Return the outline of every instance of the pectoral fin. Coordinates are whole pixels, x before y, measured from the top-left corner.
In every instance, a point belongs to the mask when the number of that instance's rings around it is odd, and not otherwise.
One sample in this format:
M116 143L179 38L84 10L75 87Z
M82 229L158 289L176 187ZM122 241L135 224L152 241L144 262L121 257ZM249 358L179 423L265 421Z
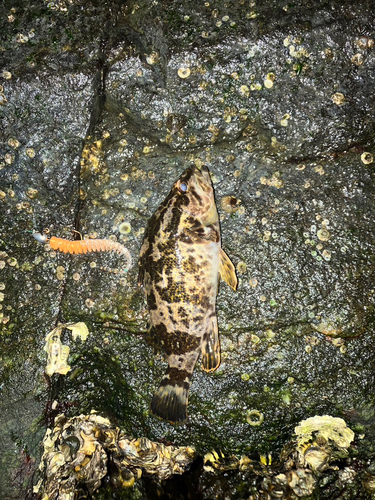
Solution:
M144 281L144 269L142 265L140 263L139 267L138 280L138 286L142 286Z
M219 253L220 259L219 272L222 279L231 287L236 291L237 285L237 279L235 271L235 267L225 252L221 247L220 249L220 255Z
M146 228L146 232L140 251L139 260L138 265L139 263L138 283L138 287L144 284L145 272L146 267L147 269L146 263L146 259L145 255L149 247L148 236L148 232Z
M216 370L220 364L220 345L217 318L216 316L212 318L212 327L207 336L203 341L202 346L202 366L204 370L208 372Z
M154 326L149 325L148 329L146 332L146 340L149 345L154 349L154 352L158 354L162 352L162 340L158 334Z

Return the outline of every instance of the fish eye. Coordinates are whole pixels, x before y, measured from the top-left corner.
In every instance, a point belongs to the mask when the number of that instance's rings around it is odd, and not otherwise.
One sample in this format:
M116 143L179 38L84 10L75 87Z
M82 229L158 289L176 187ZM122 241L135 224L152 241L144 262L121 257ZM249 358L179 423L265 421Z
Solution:
M186 193L188 189L188 185L184 182L182 182L179 186L179 191L182 193Z

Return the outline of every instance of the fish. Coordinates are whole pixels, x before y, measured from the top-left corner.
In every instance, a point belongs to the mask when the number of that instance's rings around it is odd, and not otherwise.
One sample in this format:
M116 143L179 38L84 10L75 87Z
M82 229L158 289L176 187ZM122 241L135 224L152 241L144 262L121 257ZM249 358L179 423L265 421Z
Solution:
M181 423L186 421L190 383L197 360L201 354L202 370L209 372L217 369L220 364L220 347L218 325L216 310L216 299L220 277L236 291L237 283L235 267L221 246L220 226L212 182L208 168L204 166L199 169L194 165L185 170L173 185L171 191L148 221L139 257L139 285L143 285L150 317L149 335L155 345L164 350L168 363L168 368L151 402L150 409L154 415L172 423Z

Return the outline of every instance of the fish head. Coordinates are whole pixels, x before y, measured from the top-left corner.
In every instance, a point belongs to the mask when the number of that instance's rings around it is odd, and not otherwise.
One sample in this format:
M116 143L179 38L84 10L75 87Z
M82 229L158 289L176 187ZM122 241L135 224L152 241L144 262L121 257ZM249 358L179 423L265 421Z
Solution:
M183 172L183 173L175 183L172 189L173 195L177 197L180 201L179 205L183 215L184 220L186 226L199 224L203 226L215 225L218 224L218 215L215 200L213 187L208 168L204 166L200 169L195 166L191 166Z

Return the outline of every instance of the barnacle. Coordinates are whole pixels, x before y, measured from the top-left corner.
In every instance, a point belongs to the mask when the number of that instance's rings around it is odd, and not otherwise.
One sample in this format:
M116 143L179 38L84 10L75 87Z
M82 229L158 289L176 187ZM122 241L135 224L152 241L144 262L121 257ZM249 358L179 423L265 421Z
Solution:
M337 105L342 105L345 101L345 97L343 93L338 92L334 94L333 94L331 98L333 102Z
M238 209L241 202L242 201L233 196L227 195L229 196L224 196L221 200L220 205L221 207L226 213L231 214L235 213Z
M373 163L373 156L372 154L368 152L363 152L361 156L361 161L366 165Z
M264 415L260 412L257 410L254 409L247 412L246 419L250 426L258 426L262 424L264 420Z
M250 94L250 90L248 86L246 85L241 85L240 89L240 93L246 96L249 96Z
M9 153L6 153L4 157L5 162L7 165L11 165L14 161L15 160L15 156Z
M191 71L189 68L185 67L180 67L178 70L178 76L183 79L189 78Z
M122 222L118 227L120 234L127 234L131 232L131 224L128 222Z
M374 40L365 36L362 36L355 42L358 47L363 50L365 49L372 48L374 45Z
M33 199L37 197L38 195L38 190L33 188L28 188L26 191L26 195L31 199Z
M107 170L106 162L105 164L104 159L104 153L102 149L103 144L102 140L99 140L92 142L88 140L87 141L82 151L80 163L81 167L80 175L81 177L92 173L97 174L105 174ZM104 131L103 134L103 138L107 137L108 132Z
M328 230L324 228L321 229L317 231L317 236L319 240L324 241L328 241L330 238L330 234Z
M276 78L276 76L273 72L269 72L271 73L268 73L266 78L263 83L264 83L265 88L269 88L268 89L273 87L273 84Z
M286 475L289 486L298 497L304 497L312 494L314 490L315 486L315 480L310 471L306 471L303 469L291 469Z
M8 141L8 145L14 149L16 149L20 146L20 142L15 138L10 138Z
M26 151L27 156L31 157L29 158L34 158L35 156L35 150L32 148L27 148Z
M260 183L266 185L275 187L278 189L282 188L284 186L284 182L282 181L280 172L274 172L274 173L270 179L268 179L265 177L261 177L260 179ZM277 143L276 139L272 137L272 145L278 147L278 143Z
M290 115L289 114L285 114L280 121L280 125L284 127L287 127L288 125L288 120L290 119Z
M331 254L329 250L325 249L324 251L323 249L322 255L325 260L328 261L331 259Z
M239 274L243 274L246 273L247 267L246 263L242 261L239 261L237 265L237 271Z
M358 53L351 57L351 62L357 66L361 66L362 65L364 61L364 57L363 54L359 53Z
M153 51L148 55L146 57L146 62L151 65L156 64L158 63L160 59L160 55L157 51Z
M256 288L258 284L258 280L255 278L251 278L249 281L249 283L252 288Z

